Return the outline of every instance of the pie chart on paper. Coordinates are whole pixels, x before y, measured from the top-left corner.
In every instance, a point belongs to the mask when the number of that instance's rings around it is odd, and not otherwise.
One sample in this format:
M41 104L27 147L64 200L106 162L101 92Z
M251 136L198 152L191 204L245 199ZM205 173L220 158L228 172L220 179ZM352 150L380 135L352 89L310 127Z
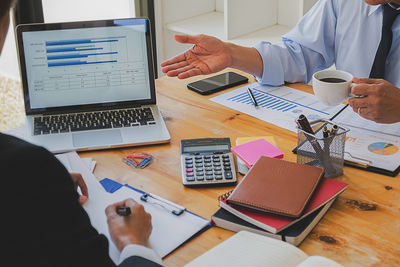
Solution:
M376 142L374 143L373 143L368 146L368 150L373 153L379 155L391 155L396 154L399 150L400 149L396 146L390 143L384 142Z

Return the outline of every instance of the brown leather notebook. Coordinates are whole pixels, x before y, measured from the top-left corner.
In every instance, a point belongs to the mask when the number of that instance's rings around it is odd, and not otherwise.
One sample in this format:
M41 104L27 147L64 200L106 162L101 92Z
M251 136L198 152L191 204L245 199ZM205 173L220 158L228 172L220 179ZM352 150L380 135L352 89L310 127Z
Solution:
M324 174L324 170L321 168L310 166L262 156L258 160L237 186L227 200L227 204L235 205L263 212L267 212L294 218L300 217L306 206Z

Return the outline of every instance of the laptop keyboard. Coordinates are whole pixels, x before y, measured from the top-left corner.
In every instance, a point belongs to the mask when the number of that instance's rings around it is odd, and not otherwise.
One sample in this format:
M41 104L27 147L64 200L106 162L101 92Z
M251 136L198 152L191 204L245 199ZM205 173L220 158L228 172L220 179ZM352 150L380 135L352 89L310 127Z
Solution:
M50 134L83 131L89 130L104 129L141 126L142 125L154 125L155 123L153 114L151 108L136 108L132 109L127 109L103 111L54 115L34 117L34 135Z

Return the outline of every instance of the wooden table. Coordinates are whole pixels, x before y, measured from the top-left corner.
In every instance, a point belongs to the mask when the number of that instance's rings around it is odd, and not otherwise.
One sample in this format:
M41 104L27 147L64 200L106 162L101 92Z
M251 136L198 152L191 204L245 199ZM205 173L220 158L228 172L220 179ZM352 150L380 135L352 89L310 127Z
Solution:
M284 160L296 161L296 156L290 151L296 146L296 134L234 110L225 107L208 100L211 96L202 96L186 88L187 83L204 77L197 77L185 80L165 77L156 80L157 100L171 136L171 142L167 144L101 151L79 153L84 157L93 157L97 162L95 174L98 179L108 177L158 195L177 203L202 216L209 219L218 208L217 196L232 189L232 187L194 189L184 187L181 182L180 163L180 140L189 138L228 137L234 142L237 137L246 136L273 135L279 147L284 153ZM393 178L352 168L345 167L343 176L336 179L349 183L349 187L336 201L330 210L299 247L308 254L325 256L347 266L400 266L400 183L398 177ZM207 231L178 249L164 259L165 266L182 266L234 234L229 231L214 227ZM154 156L155 160L145 169L133 169L122 162L121 158L131 152L145 152ZM312 93L311 87L303 84L292 84L291 87ZM255 82L252 76L242 73L248 77L250 82Z

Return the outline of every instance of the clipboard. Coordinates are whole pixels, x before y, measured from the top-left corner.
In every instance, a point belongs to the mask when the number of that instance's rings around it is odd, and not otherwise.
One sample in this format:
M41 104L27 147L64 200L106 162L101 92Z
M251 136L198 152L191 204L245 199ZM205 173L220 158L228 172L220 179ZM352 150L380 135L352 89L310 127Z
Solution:
M100 183L106 191L112 194L117 191L121 189L123 190L126 189L132 190L142 195L140 198L143 203L153 204L161 209L165 209L165 212L170 212L173 218L179 218L186 213L196 217L204 221L206 225L200 229L192 235L188 237L172 249L169 249L169 252L166 252L160 255L163 259L165 257L180 247L209 229L213 226L210 221L194 213L189 211L185 208L179 205L169 201L157 196L133 187L128 184L123 185L113 180L108 178L104 178ZM142 196L151 196L152 201L156 201L159 203L151 203L146 200L146 197Z
M367 159L357 157L353 156L347 151L344 153L355 160L353 161L346 159L344 161L344 165L347 166L355 168L372 172L388 176L395 177L400 173L400 165L393 171L386 169L373 166L370 166L370 161ZM343 112L349 105L347 104L329 120L333 121L341 112ZM296 147L291 151L296 154L297 154L297 147Z

